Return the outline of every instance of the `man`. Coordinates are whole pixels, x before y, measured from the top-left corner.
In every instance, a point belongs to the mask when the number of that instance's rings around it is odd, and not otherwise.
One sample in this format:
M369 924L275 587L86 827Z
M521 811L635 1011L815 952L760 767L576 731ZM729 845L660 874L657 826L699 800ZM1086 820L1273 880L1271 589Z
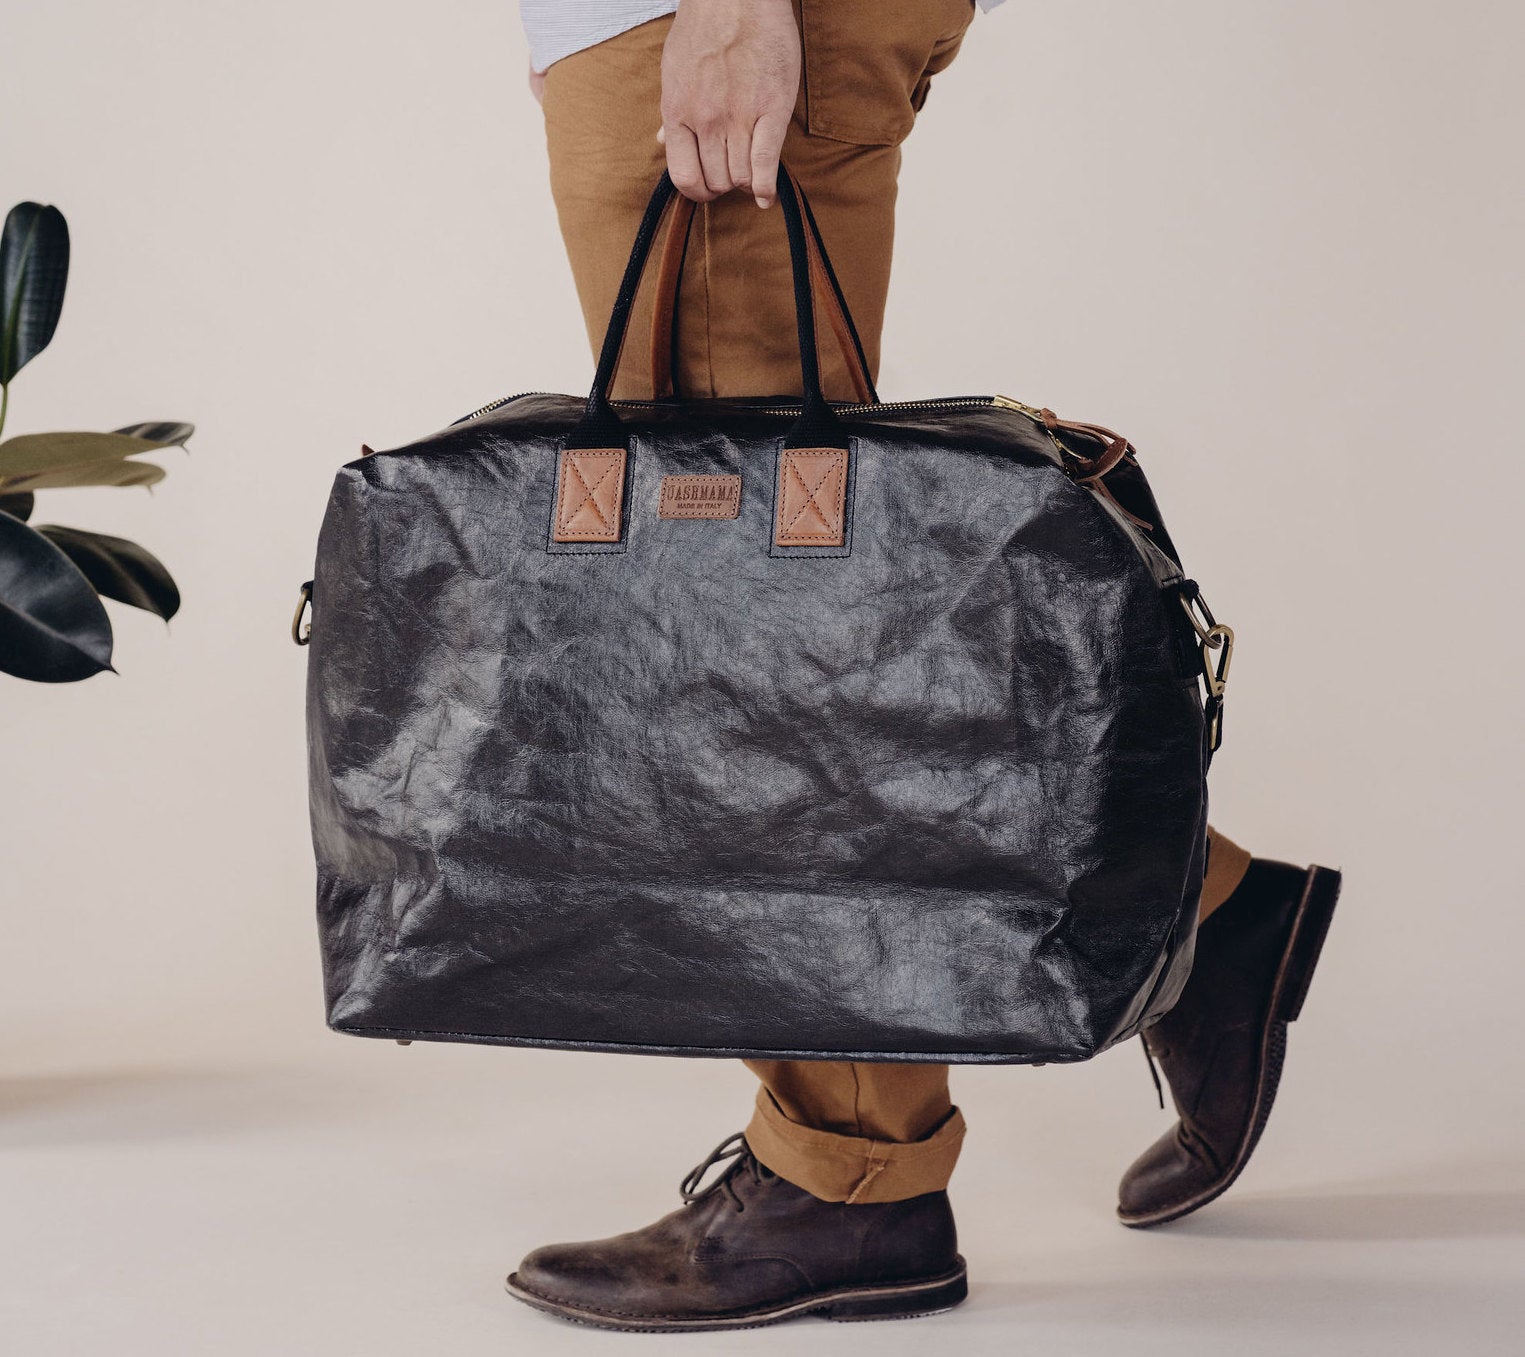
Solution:
M699 207L682 282L675 366L679 391L694 397L776 395L800 390L786 234L772 211L780 153L808 190L871 366L875 370L889 276L900 149L936 76L955 58L975 9L968 0L522 0L547 132L553 193L592 343L600 344L636 227L664 161L679 189ZM750 1327L813 1312L841 1319L919 1315L958 1303L966 1286L946 1190L965 1130L943 1065L749 1060L762 1085L748 1130L722 1146L684 1182L684 1207L650 1226L609 1240L536 1249L508 1281L514 1296L563 1317L613 1328L671 1330ZM1148 1226L1184 1215L1220 1195L1241 1171L1268 1117L1284 1050L1285 1024L1296 1017L1338 890L1338 873L1259 860L1212 831L1195 969L1178 1005L1145 1038L1169 1081L1181 1119L1124 1174L1118 1215L1126 1225ZM830 352L823 376L829 397L853 399L845 366ZM616 395L650 397L630 364ZM650 295L637 306L634 334L649 326ZM707 1188L701 1177L715 1163L725 1168Z

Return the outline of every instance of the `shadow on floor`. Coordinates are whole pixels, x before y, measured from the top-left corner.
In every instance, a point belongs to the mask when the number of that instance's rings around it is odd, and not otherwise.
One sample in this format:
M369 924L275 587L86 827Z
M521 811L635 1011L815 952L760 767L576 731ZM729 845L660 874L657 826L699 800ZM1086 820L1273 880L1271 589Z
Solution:
M1172 1234L1199 1239L1356 1242L1409 1241L1525 1236L1525 1190L1511 1186L1493 1190L1456 1190L1372 1192L1313 1195L1302 1194L1223 1201L1195 1216L1168 1228Z
M1121 1277L1108 1269L1092 1281L974 1282L967 1319L1014 1325L1055 1353L1073 1350L1055 1336L1072 1336L1085 1352L1135 1352L1178 1351L1209 1339L1233 1338L1223 1350L1239 1354L1273 1352L1428 1354L1446 1351L1504 1353L1517 1331L1513 1291L1493 1277L1461 1278L1419 1277L1408 1267L1389 1277L1362 1276L1321 1256L1314 1265L1297 1272L1258 1260L1240 1272L1159 1269L1146 1277Z
M212 1136L353 1113L331 1080L303 1071L220 1071L200 1069L139 1068L0 1078L0 1147L92 1145Z

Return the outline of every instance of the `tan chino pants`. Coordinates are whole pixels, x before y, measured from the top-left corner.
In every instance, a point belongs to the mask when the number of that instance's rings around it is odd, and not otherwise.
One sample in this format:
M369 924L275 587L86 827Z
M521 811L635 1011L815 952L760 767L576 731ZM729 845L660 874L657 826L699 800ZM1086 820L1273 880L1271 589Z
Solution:
M798 0L805 73L783 157L806 188L875 375L890 272L900 149L926 99L931 80L955 58L973 14L973 0ZM947 1187L965 1131L963 1116L951 1101L945 1064L751 1060L761 1083L747 1139L761 1163L821 1199L864 1203L898 1200ZM553 195L592 346L598 350L641 214L665 162L655 134L660 125L661 57L671 18L656 20L559 61L547 72L543 101ZM746 193L735 193L697 210L683 279L674 365L679 392L694 397L798 394L800 379L788 254L780 213L759 211ZM638 300L616 397L651 396L646 353L652 303L649 277ZM1249 853L1214 832L1202 908L1204 916L1232 892L1249 864ZM823 381L828 397L851 400L854 392L834 346L822 345Z

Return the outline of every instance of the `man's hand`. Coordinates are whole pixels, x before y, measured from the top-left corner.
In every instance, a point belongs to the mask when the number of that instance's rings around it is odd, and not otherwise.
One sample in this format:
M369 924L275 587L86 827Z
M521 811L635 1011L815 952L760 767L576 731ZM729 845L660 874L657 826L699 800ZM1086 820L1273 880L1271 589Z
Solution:
M681 0L665 45L662 72L662 127L657 138L665 144L669 173L681 193L698 202L708 202L735 188L749 189L761 209L770 206L776 196L777 165L798 92L801 63L800 39L791 0Z

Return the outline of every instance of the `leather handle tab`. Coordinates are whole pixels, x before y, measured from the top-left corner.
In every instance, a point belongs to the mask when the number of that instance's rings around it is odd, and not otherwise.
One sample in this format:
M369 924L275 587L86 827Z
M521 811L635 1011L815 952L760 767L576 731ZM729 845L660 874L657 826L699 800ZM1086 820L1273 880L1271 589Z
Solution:
M774 543L781 547L839 547L844 545L848 450L834 447L812 448L784 448L779 460L779 483L775 500Z
M553 537L556 543L617 543L622 536L622 518L627 451L624 447L598 449L564 449L560 454Z

